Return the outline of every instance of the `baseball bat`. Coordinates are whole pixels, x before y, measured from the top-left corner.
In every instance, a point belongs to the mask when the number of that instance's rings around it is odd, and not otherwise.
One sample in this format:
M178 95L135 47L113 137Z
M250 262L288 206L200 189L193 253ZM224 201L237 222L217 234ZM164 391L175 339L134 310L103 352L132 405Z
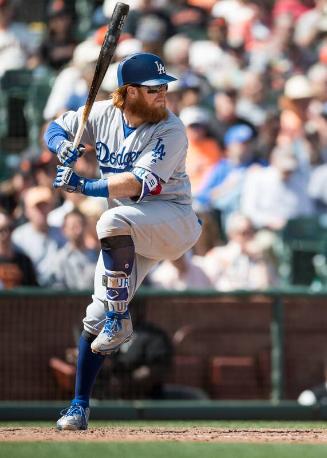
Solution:
M84 130L91 110L97 94L106 72L109 66L116 48L121 32L129 10L129 5L120 2L116 3L108 28L97 61L93 78L85 105L77 132L73 142L73 149L77 148L80 143L82 135Z

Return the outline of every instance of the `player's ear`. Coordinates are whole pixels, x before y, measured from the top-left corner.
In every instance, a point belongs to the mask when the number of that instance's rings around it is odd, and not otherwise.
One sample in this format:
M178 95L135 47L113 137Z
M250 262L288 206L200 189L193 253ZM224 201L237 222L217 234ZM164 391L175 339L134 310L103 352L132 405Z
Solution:
M128 86L127 89L127 95L131 97L132 98L137 98L138 94L138 90L137 87L133 86Z

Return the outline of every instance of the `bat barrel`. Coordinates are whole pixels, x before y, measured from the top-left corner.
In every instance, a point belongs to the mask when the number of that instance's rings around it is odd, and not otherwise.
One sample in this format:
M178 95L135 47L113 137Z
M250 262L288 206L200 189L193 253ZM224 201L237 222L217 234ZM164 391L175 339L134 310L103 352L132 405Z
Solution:
M129 6L126 4L119 2L115 5L115 6L110 22L109 34L110 34L110 30L122 30L126 16L127 16L129 10Z
M81 137L86 125L87 120L95 99L104 77L112 59L114 53L122 30L129 10L129 5L119 2L115 6L109 25L109 27L105 36L100 52L96 65L95 71L85 106L83 112L81 121L73 143L75 149L80 143Z

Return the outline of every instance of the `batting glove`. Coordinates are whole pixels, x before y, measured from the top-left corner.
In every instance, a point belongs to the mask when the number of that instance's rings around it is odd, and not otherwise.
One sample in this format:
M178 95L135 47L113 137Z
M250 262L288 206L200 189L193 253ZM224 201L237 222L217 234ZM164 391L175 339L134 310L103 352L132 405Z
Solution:
M61 164L65 165L63 166L68 166L76 162L79 157L80 157L84 154L85 150L85 149L84 145L80 145L76 148L74 150L73 145L73 143L67 140L63 140L57 145L56 150L57 156Z
M55 179L53 183L53 188L59 188L65 191L70 192L76 192L84 194L88 196L109 198L109 192L108 183L107 179L90 179L80 176L75 173L71 167L65 166L57 166L57 174Z
M76 174L73 169L67 166L57 166L57 172L56 177L53 183L53 188L59 188L65 191L70 192L76 192L83 193L85 183L85 179Z

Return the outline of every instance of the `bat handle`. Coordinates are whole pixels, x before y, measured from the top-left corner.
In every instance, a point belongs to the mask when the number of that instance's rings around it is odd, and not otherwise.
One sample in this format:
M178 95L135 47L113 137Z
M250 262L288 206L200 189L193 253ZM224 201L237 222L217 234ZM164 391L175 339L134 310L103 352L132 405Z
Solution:
M77 149L80 144L81 138L86 125L86 122L82 121L79 125L77 132L73 141L73 149ZM78 157L79 157L82 155L80 151ZM73 168L73 164L71 164L70 167Z
M87 123L81 122L78 128L77 132L73 141L73 148L75 149L79 146L83 132L85 128L85 124Z

